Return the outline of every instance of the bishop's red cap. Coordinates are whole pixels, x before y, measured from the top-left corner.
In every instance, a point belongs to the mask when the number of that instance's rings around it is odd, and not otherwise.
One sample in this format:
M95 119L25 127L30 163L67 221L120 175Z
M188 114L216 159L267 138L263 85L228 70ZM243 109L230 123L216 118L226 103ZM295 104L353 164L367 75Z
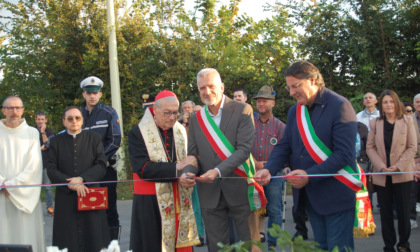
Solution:
M156 97L155 98L155 102L162 98L169 97L173 97L177 98L176 94L171 91L169 91L165 89L165 90L162 91L158 93Z

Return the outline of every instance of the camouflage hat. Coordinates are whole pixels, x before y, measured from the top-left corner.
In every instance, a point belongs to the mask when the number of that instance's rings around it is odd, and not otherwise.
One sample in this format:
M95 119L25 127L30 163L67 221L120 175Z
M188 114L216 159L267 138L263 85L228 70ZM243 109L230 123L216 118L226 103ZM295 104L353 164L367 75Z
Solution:
M257 95L252 98L255 99L261 98L275 100L276 93L273 89L271 85L265 85L261 87Z

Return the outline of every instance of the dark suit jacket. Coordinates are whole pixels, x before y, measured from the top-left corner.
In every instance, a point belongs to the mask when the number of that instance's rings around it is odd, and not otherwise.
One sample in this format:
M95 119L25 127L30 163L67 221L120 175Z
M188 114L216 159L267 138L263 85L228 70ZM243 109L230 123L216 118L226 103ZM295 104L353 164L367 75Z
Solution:
M288 113L286 130L280 142L275 146L265 167L270 171L271 175L275 175L282 168L284 164L290 160L291 169L300 169L304 170L309 174L334 174L341 169L348 165L356 171L355 152L355 147L357 127L356 115L351 104L347 99L324 87L318 93L317 99L321 104L313 103L314 109L311 116L311 121L317 136L333 153L329 158L320 164L318 164L311 158L302 141L298 128L296 118L296 104L291 108ZM316 212L322 215L328 215L351 209L355 207L355 192L332 176L327 176L323 177L311 177L309 183L305 186L307 197ZM297 208L300 194L300 190L293 189L294 207Z
M253 142L254 134L254 128L251 105L234 101L226 96L222 112L222 116L220 124L220 128L226 137L236 150L232 155L222 162L213 149L204 134L195 116L192 117L189 122L188 141L188 155L193 155L197 157L199 166L198 169L188 165L182 173L191 172L201 175L209 170L217 167L220 171L222 177L240 177L232 171L249 158ZM247 192L247 182L243 179L225 179L216 179L212 184L202 183L198 183L198 189L201 207L211 209L217 207L221 193L222 193L227 202L232 206L242 205L248 203Z

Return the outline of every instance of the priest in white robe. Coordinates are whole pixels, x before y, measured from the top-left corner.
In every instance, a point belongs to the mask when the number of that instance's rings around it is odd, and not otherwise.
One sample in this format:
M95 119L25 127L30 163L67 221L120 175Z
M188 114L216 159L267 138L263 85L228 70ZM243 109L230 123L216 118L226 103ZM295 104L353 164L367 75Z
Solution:
M2 112L7 118L0 120L0 221L0 244L16 244L31 245L34 252L40 252L45 251L44 241L43 219L40 198L40 187L23 187L29 185L39 185L42 181L42 162L39 138L39 133L35 128L28 125L25 120L21 118L24 111L23 102L19 97L11 96L5 99L2 106Z

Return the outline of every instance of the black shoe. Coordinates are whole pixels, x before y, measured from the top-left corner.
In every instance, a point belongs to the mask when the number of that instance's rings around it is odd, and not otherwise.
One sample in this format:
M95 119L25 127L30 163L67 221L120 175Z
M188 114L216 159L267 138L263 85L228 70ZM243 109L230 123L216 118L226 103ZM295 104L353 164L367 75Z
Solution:
M265 242L266 240L266 238L265 233L261 232L260 233L260 242Z
M293 242L298 236L302 236L303 240L307 240L308 238L307 232L306 234L304 233L299 232L301 231L297 231L294 235L292 239Z
M400 252L411 252L410 248L402 247L397 247L397 251Z

